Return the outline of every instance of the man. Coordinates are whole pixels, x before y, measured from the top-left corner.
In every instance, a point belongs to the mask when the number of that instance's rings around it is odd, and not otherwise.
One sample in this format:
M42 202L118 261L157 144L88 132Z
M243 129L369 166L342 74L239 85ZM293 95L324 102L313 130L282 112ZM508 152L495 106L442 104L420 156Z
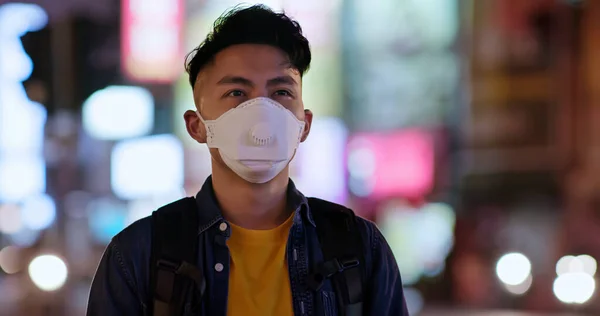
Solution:
M308 70L311 58L309 44L298 23L263 6L245 8L236 8L220 18L204 42L190 54L186 65L197 110L185 112L184 117L189 135L199 143L208 145L212 158L212 173L194 200L191 212L199 217L191 221L181 221L181 227L192 224L196 240L177 240L178 244L165 247L166 251L187 243L194 243L196 254L193 265L180 263L165 275L185 274L195 281L192 295L177 290L168 277L156 275L153 238L169 238L151 230L162 222L154 217L142 219L115 236L105 252L93 282L87 315L156 315L159 309L166 314L174 314L172 307L179 304L185 315L399 315L407 315L400 276L395 259L380 231L370 222L353 216L350 224L332 218L330 227L356 227L357 242L350 249L362 249L356 261L328 260L337 264L333 270L325 270L324 258L338 246L342 248L346 241L338 240L328 247L324 245L337 237L318 235L327 227L319 218L337 214L328 210L340 206L304 197L289 179L289 164L299 144L308 137L313 116L310 110L305 110L302 100L302 76ZM356 283L348 276L346 285L328 279L333 275L345 274L345 270L363 273ZM177 211L184 206L168 207ZM166 288L168 294L156 294Z

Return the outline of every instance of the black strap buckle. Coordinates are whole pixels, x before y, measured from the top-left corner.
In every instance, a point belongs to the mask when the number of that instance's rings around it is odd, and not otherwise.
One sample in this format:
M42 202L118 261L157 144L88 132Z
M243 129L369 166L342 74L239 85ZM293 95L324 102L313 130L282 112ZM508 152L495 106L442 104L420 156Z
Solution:
M199 288L202 296L204 294L206 286L206 282L203 276L202 271L195 266L185 261L179 263L169 260L165 259L161 259L157 261L157 266L158 270L162 270L168 272L172 274L181 275L187 277L191 279L196 283Z
M178 269L179 269L181 264L165 259L161 259L157 261L157 268L160 269L175 273L177 273Z
M311 274L308 281L309 285L313 290L318 291L322 286L325 280L331 277L337 273L342 273L346 270L351 268L358 267L360 264L359 260L355 257L345 257L340 259L336 258L325 262Z
M206 288L206 281L203 276L202 271L195 266L185 261L178 263L165 259L161 259L157 261L157 266L158 270L157 275L156 293L158 299L167 302L171 300L173 288L175 281L175 275L179 275L187 277L194 281L200 292L200 296L204 295Z
M349 257L351 258L346 258L340 261L338 260L340 266L339 267L339 272L342 272L347 269L359 266L360 263L358 259L354 257Z
M344 270L359 266L359 260L354 257L346 257L339 259L335 258L326 262L322 266L321 271L326 273L325 276L330 278L333 274L343 272Z

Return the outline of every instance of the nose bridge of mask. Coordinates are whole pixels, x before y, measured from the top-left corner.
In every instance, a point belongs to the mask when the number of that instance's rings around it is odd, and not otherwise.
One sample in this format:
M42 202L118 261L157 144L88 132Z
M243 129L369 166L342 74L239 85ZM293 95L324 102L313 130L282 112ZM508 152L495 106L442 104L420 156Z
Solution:
M288 110L276 102L268 98L256 98L243 103L237 107L228 111L215 120L203 121L207 130L207 145L211 148L218 148L233 159L250 160L285 160L290 158L299 143L301 132L304 126L304 122L300 121Z

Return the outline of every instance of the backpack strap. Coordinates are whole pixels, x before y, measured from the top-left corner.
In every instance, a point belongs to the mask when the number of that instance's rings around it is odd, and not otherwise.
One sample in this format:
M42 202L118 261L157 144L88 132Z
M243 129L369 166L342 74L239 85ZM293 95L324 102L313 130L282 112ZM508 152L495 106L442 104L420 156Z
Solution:
M309 203L316 226L317 233L324 257L324 263L319 266L309 279L309 285L317 290L321 287L325 279L331 278L336 294L340 315L351 316L362 316L362 306L364 289L365 267L364 252L362 238L356 224L356 217L353 211L340 205L314 198L309 198Z
M162 207L152 213L152 235L150 263L150 286L151 292L149 306L150 310L148 315L161 316L182 315L185 308L186 300L191 292L200 289L201 298L206 286L205 278L201 270L196 267L197 256L198 212L195 199L188 197Z

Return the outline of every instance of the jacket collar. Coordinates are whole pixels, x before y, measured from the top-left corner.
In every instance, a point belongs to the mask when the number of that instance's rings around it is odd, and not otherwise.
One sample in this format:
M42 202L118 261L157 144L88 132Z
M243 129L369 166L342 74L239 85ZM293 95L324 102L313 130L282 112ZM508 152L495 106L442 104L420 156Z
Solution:
M214 225L222 221L223 219L222 213L215 195L212 183L212 176L209 176L196 196L196 204L198 208L199 216L199 233L202 233ZM293 181L290 179L288 184L287 195L288 206L292 209L296 210L296 214L294 218L294 223L299 222L305 219L312 225L316 226L309 208L307 199L296 187Z

